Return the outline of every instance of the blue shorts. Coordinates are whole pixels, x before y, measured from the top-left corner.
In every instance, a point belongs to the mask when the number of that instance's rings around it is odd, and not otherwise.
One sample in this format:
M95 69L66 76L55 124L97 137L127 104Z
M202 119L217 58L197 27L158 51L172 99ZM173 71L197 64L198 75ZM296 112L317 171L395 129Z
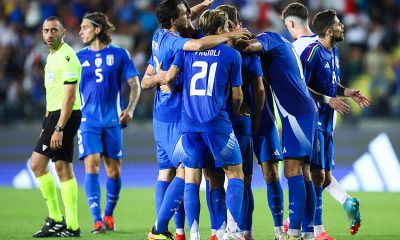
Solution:
M307 114L295 116L289 114L283 118L281 116L282 124L282 150L284 159L291 158L296 158L305 157L304 162L309 163L311 159L313 148L313 141L315 132L316 122L316 113L311 114Z
M119 160L124 157L123 151L122 136L122 129L120 125L117 125L109 127L97 127L89 125L87 122L82 122L78 131L78 143L79 159L82 160L87 156L91 154L99 153L103 156L110 157L108 158Z
M317 129L316 132L313 154L311 161L311 168L314 169L323 169L327 171L334 169L334 149L333 132L325 132Z
M258 160L258 165L264 162L271 161L282 160L283 159L278 130L276 123L269 120L267 121L261 121L259 130L253 135L254 149L254 153Z
M235 120L233 121L232 122L232 126L237 139L239 144L240 149L243 162L243 171L245 176L248 176L253 174L253 141L251 135L251 117L249 116L234 116Z
M214 167L221 167L225 165L235 165L242 164L242 159L240 150L238 142L233 132L229 134L230 133L207 133L191 132L189 133L184 133L182 137L182 142L186 157L184 157L183 162L187 167L194 168L206 168L210 166L210 161L214 161Z
M179 122L171 122L169 123L163 122L153 119L154 136L157 149L157 159L160 170L174 168L178 167L181 160L176 157L180 157L182 148L178 149L174 152L180 137Z

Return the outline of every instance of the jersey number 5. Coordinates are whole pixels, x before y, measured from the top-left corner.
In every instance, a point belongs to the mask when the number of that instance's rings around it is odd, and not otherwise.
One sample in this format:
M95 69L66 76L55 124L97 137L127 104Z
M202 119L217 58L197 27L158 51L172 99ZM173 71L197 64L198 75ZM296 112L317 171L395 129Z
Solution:
M212 93L214 85L217 64L216 62L211 64L210 69L208 69L208 63L204 61L197 61L192 64L192 67L199 67L201 68L200 72L197 73L192 76L190 83L190 95L193 96L212 96ZM206 89L202 89L196 88L196 84L198 80L202 80L202 82L204 82L203 86L207 86ZM208 80L205 79L208 74Z

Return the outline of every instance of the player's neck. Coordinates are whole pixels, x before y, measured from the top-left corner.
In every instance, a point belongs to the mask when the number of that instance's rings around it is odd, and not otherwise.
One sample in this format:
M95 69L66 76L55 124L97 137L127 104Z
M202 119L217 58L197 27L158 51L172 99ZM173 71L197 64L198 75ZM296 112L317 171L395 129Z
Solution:
M93 41L90 45L90 49L93 51L99 51L105 48L108 44L102 42L98 40Z
M319 41L323 47L329 51L333 51L332 50L334 46L334 43L330 38L326 37L324 38L319 38Z
M298 29L294 36L292 37L296 40L302 37L306 37L313 36L314 34L310 29L308 26L304 26L304 27Z
M61 41L60 44L61 45L59 45L55 48L54 49L50 49L50 53L53 54L59 49L61 48L61 47L64 43L64 41Z

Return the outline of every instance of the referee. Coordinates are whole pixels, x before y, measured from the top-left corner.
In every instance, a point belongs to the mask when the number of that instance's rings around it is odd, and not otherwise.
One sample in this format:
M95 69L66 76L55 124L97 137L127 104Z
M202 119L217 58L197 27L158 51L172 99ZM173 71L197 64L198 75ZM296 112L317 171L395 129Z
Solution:
M77 182L75 178L72 164L74 137L79 127L81 119L80 100L78 89L81 76L81 65L74 51L68 44L64 43L65 30L59 18L52 16L45 19L42 30L44 44L49 48L50 52L47 58L45 69L46 107L46 116L43 123L41 134L31 158L31 168L35 175L42 194L46 202L49 214L42 229L35 233L32 237L80 237L80 232L77 215L77 197L78 193ZM57 194L55 181L47 169L50 159L55 163L56 171L61 183L61 194L65 209L65 220L61 213Z

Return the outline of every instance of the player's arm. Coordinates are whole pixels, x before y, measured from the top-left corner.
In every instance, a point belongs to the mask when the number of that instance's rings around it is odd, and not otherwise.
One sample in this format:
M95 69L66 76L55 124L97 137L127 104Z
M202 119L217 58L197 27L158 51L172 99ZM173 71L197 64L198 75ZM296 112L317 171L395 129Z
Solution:
M252 39L250 40L240 40L236 41L235 46L234 46L238 51L243 52L250 52L254 53L261 52L262 50L262 44L256 39Z
M132 120L133 114L138 102L140 96L141 90L139 86L139 80L138 76L133 76L135 77L130 78L127 80L128 84L130 87L130 94L129 101L128 105L125 110L121 113L120 118L120 122L119 122L121 125L126 124Z
M369 107L370 105L369 99L361 94L360 91L361 90L356 90L344 87L344 86L339 83L337 87L337 91L338 95L344 96L346 97L350 97L357 103L358 103L361 108Z
M243 93L240 85L236 87L232 87L232 106L234 114L239 114L239 111L243 101Z
M350 108L346 102L344 102L348 99L341 97L330 97L323 94L319 93L312 89L313 88L308 87L309 91L313 97L316 102L328 104L331 108L342 114L348 113L350 112Z
M164 77L165 73L165 71L161 71L161 62L160 65L158 72L156 72L156 70L150 63L148 66L145 72L141 82L141 88L145 90L150 89L156 86L161 82Z
M174 64L173 63L167 72L165 76L165 78L162 83L163 84L165 84L169 89L169 91L172 91L174 87L178 76L180 72L180 70L178 66Z
M206 36L200 39L191 39L184 44L183 46L183 50L188 51L202 51L206 49L209 49L218 45L226 42L232 39L244 38L248 39L251 35L251 34L247 29L243 28L242 29L238 29L234 31L218 35L212 35Z
M65 96L61 109L60 114L60 116L56 126L60 127L62 129L64 128L70 117L76 97L77 80L75 81L65 82L64 84ZM54 132L51 138L50 145L50 146L52 150L56 150L62 147L63 133L62 131L54 131Z
M191 8L191 18L192 20L197 19L211 4L215 1L213 0L206 0L192 7Z
M265 90L262 76L258 76L260 77L256 77L252 78L251 83L253 92L254 106L254 114L252 118L253 124L252 123L253 129L253 133L258 131L260 125L261 117L262 112L265 100Z

